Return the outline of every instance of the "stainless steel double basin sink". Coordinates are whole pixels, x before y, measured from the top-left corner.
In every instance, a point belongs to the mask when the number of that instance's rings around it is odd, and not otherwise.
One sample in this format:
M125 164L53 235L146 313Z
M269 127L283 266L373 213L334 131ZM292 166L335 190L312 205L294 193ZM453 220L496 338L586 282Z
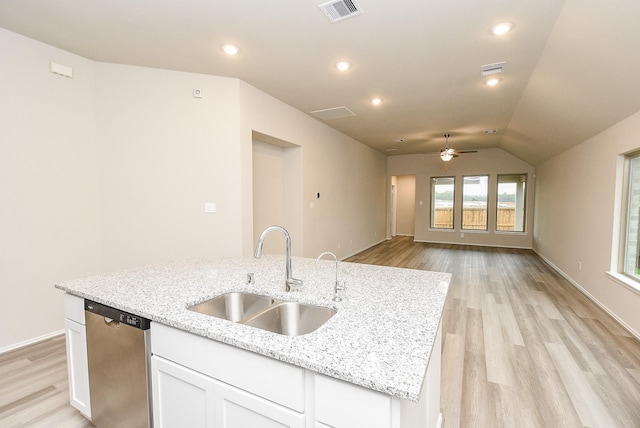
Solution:
M244 292L230 292L195 305L188 307L189 310L247 325L279 334L291 336L297 336L310 333L318 329L336 313L335 309L289 301L275 299L271 297Z

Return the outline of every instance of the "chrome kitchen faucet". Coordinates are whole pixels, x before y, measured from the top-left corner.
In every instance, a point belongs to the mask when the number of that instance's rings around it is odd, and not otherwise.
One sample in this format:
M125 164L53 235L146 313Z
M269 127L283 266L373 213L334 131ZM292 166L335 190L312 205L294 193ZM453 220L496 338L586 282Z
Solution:
M289 233L283 227L274 225L266 228L261 234L258 240L255 251L254 256L256 259L261 258L264 239L268 233L274 230L279 230L285 235L286 255L286 265L285 267L286 271L285 290L288 292L294 290L298 290L302 287L303 281L292 277L291 256L291 239Z

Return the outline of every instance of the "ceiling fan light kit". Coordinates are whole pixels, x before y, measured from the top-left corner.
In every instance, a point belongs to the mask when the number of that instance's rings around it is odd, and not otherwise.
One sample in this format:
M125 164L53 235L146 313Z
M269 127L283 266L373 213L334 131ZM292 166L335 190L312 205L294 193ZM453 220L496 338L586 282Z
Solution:
M441 150L440 155L441 159L445 162L447 162L451 160L454 156L454 154L453 149L449 149L448 146L448 139L450 135L448 133L443 136L446 138L445 149Z
M440 157L442 161L447 162L451 161L454 157L458 157L460 154L469 153L477 153L477 150L470 150L458 151L452 148L448 148L448 139L451 135L448 133L443 135L446 139L445 148L440 151Z
M443 161L446 162L450 161L453 157L453 155L447 150L443 150L442 152L441 150L440 156Z

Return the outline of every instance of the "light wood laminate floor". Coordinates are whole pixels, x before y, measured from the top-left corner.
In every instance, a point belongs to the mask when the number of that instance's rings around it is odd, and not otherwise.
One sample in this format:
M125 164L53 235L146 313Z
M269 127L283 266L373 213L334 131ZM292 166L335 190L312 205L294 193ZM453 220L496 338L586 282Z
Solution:
M78 411L69 404L68 381L64 334L54 338L0 355L0 427L5 428L21 427L46 428L60 427L69 428L94 427Z
M443 320L442 408L445 428L464 427L540 427L545 428L568 427L640 427L640 343L531 251L482 247L414 243L412 237L397 237L352 257L347 261L453 273ZM69 403L64 337L59 337L0 355L0 427L92 427Z
M347 261L453 273L443 319L443 345L441 401L445 427L602 427L640 427L640 343L610 317L531 251L468 246L414 243L412 237L397 237L352 257Z

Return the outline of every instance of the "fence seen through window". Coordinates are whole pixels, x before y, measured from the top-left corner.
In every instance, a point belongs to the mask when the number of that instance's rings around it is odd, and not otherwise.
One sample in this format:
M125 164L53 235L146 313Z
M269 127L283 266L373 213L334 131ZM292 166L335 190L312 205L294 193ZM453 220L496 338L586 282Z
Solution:
M490 213L488 202L490 179L489 175L462 176L462 207L456 209L456 200L455 196L456 184L456 177L431 177L431 205L430 228L435 229L447 229L452 230L456 227L454 221L456 214L461 216L461 220L458 226L463 230L488 230L488 221ZM499 174L490 191L495 192L495 230L509 232L525 232L526 218L526 192L527 174Z

